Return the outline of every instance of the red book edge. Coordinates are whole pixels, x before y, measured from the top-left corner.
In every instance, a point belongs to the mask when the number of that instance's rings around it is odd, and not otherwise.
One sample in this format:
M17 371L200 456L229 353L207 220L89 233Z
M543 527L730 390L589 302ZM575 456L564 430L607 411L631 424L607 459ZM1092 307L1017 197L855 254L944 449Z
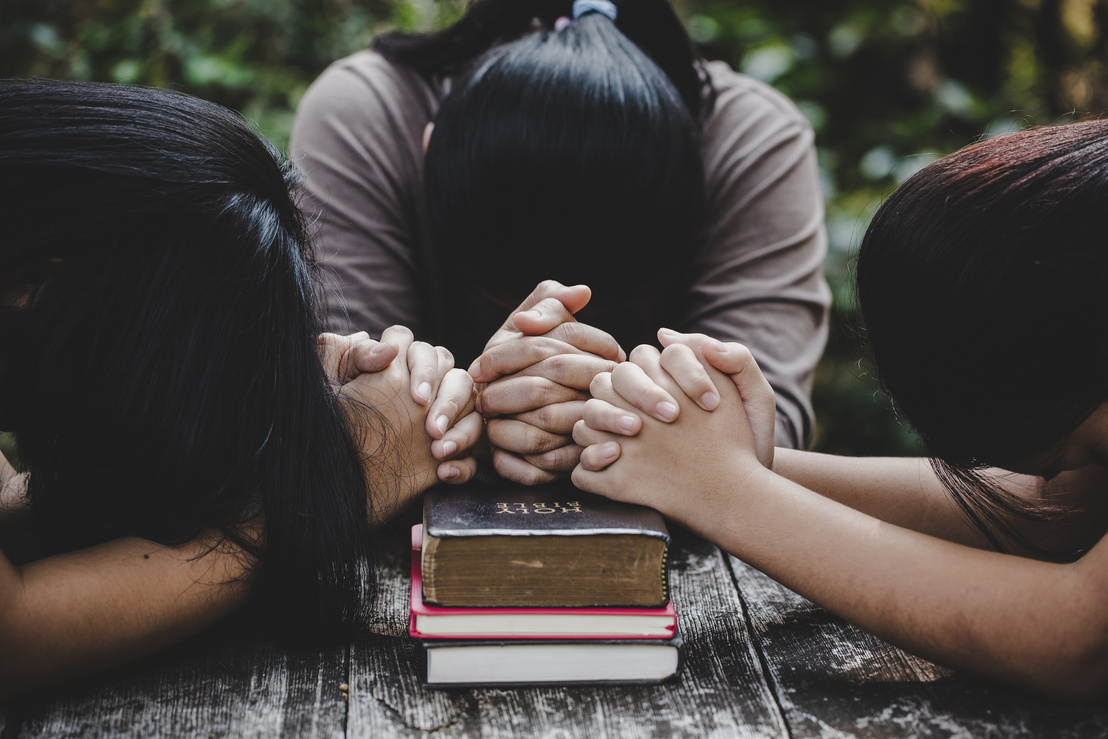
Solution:
M423 601L421 567L422 524L412 525L411 536L412 547L409 634L413 637L423 639L497 640L538 639L572 640L611 639L672 639L676 632L677 618L672 599L662 608L459 608L442 607L429 605ZM540 615L547 614L594 615L598 613L615 616L662 616L672 618L673 624L668 629L668 634L654 636L619 634L608 635L600 634L578 635L525 635L521 634L503 635L426 635L416 629L416 615L470 615L475 613L494 614L514 614L523 613Z

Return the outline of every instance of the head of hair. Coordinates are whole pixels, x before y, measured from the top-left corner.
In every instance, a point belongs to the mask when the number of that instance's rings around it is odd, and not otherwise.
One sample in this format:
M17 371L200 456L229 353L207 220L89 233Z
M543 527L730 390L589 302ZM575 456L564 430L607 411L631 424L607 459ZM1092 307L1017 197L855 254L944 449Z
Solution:
M981 483L977 472L987 465L1013 469L1032 456L1049 452L1108 398L1108 342L1101 339L1104 283L1108 270L1108 120L1032 129L981 141L928 166L906 182L881 205L863 240L857 263L857 296L877 374L904 418L916 429L956 499L987 534L990 527L1018 540L998 522L1003 512L1031 513L1028 506Z
M598 298L615 303L642 301L679 277L695 253L704 195L704 174L695 122L668 77L606 17L592 12L556 31L542 30L490 50L454 80L438 111L425 162L425 187L432 238L441 261L464 281L515 304L542 279L589 283Z
M360 612L358 557L367 548L367 496L358 450L316 353L317 321L314 268L301 217L290 195L296 172L239 117L216 105L169 91L90 83L0 80L0 213L6 230L0 250L0 286L4 300L0 339L0 423L15 434L19 456L30 473L28 495L35 519L58 548L75 548L130 535L172 545L213 530L257 557L252 591L290 626L351 624Z
M553 30L557 19L572 16L572 0L475 0L457 22L443 30L421 34L389 33L374 39L373 48L395 63L411 68L428 77L439 78L457 75L492 48L513 41L537 30ZM686 30L667 0L612 0L619 10L613 26L655 63L669 79L695 119L712 108L714 93L701 59L696 54Z

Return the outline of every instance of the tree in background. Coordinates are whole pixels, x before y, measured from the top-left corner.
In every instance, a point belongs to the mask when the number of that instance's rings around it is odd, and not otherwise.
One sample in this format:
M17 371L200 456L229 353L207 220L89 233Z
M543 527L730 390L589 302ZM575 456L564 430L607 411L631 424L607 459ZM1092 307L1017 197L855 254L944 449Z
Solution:
M891 188L931 161L984 135L1102 114L1108 107L1108 0L674 0L703 54L776 86L795 100L815 127L831 248L826 267L835 295L833 336L816 382L817 449L858 454L910 453L914 448L911 434L901 426L868 377L857 339L850 276L850 262L871 213ZM365 46L373 34L385 29L426 30L452 22L464 8L463 0L5 0L0 6L0 76L41 76L127 82L178 88L240 111L280 148L285 148L294 110L305 89L328 63Z
M898 423L866 371L852 296L851 261L872 212L893 187L935 159L979 138L1025 127L1101 115L1108 107L1108 0L908 0L750 1L690 0L683 4L689 30L707 57L723 59L737 69L772 84L795 100L816 128L830 245L826 271L835 295L831 342L816 378L817 449L854 454L912 453L915 438ZM957 371L957 358L951 358L951 371Z

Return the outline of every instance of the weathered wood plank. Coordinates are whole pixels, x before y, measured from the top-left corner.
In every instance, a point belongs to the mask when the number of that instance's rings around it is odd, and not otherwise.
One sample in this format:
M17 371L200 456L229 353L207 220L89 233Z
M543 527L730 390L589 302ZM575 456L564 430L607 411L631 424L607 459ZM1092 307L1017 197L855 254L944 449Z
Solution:
M751 627L764 658L792 738L815 737L1046 737L1050 738L1108 736L1108 709L1101 706L1078 706L1040 698L1006 686L949 670L895 648L834 616L735 558L730 558L740 590L748 609Z
M380 596L370 629L351 646L302 655L271 646L241 624L227 624L143 662L44 692L0 708L0 735L7 737L72 736L422 736L431 731L443 736L643 737L666 736L758 737L1080 737L1108 735L1108 708L1062 704L948 670L900 651L848 625L737 560L727 558L705 542L682 533L675 541L671 582L685 641L686 666L677 680L665 685L497 690L426 690L419 686L417 663L423 653L406 634L408 566L406 532L397 530L382 537L382 563L374 575ZM349 684L349 707L339 686Z
M253 637L246 626L222 626L145 661L45 691L11 704L6 736L27 737L85 736L138 737L181 736L220 737L269 737L282 735L317 738L342 737L346 708L339 686L346 681L346 648L302 654L286 651Z
M677 680L663 685L492 690L484 689L446 691L422 689L419 684L417 663L423 652L407 635L407 598L400 595L407 586L407 554L400 545L382 558L382 607L370 636L355 643L351 657L352 672L348 732L349 737L416 736L433 731L442 736L514 737L522 735L548 737L648 737L675 736L774 737L783 735L786 728L754 652L727 562L715 547L687 535L679 535L673 551L671 583L685 646L685 665Z

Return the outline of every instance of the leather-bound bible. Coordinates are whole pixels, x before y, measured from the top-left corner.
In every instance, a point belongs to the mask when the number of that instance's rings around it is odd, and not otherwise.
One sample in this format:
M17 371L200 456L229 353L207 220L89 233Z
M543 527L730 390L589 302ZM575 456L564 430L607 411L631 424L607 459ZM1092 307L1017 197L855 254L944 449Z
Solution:
M666 559L669 536L663 517L651 508L617 502L579 491L567 481L531 487L499 480L431 490L424 499L421 567L424 602L444 607L664 607L668 601Z

